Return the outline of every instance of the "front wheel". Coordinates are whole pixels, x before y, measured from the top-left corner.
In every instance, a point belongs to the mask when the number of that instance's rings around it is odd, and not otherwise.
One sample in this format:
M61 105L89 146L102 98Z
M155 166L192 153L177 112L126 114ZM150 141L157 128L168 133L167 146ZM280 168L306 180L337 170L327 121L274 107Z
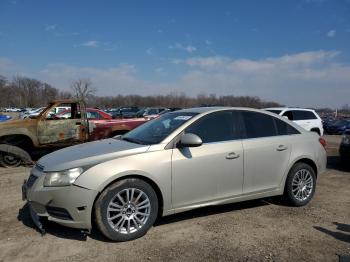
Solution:
M308 165L304 163L296 163L291 169L289 173L286 181L285 190L284 196L288 203L294 206L303 206L307 204L312 198L315 192L316 184L316 178L314 170Z
M149 184L142 180L134 178L131 178L119 181L106 188L98 198L95 204L95 214L97 226L104 236L114 241L129 241L140 237L146 234L146 233L154 223L157 217L158 211L158 199L154 190Z
M0 153L0 166L2 166L6 168L11 168L20 166L22 164L22 160L19 158L11 154L4 153Z

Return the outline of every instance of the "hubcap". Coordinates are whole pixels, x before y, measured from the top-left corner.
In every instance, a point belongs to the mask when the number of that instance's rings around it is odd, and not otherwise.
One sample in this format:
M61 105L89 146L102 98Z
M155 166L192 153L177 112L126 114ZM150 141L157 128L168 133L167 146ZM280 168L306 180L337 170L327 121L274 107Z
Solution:
M133 188L128 188L121 191L109 202L107 210L107 218L108 222L112 229L120 233L124 234L128 234L133 233L139 230L144 226L148 219L150 215L151 208L149 199L145 192L139 189Z
M292 183L292 191L293 195L296 199L300 201L304 201L308 199L310 196L312 192L313 188L313 178L311 174L308 170L304 169L299 170L295 173Z
M3 159L4 163L10 166L16 165L20 163L18 162L22 161L18 158L12 155L3 155Z

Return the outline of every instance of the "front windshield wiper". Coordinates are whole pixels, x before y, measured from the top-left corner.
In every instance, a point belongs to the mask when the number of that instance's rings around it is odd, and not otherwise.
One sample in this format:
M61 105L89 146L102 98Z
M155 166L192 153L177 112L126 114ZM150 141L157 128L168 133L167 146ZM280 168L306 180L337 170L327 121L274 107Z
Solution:
M138 144L145 144L141 141L133 138L124 137L121 137L121 141L122 140L133 143Z

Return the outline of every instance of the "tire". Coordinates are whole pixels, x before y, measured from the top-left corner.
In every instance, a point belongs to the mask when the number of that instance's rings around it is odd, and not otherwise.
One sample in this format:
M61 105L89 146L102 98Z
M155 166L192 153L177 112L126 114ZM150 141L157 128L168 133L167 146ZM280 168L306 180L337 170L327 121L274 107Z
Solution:
M284 198L286 202L293 206L303 206L307 204L312 198L315 192L316 186L316 176L314 171L310 165L303 163L296 163L289 172L286 182L285 187Z
M155 222L158 214L158 198L153 188L143 180L134 178L129 178L117 182L111 185L103 191L96 201L94 210L97 226L104 236L111 240L120 242L133 240L145 235ZM128 203L127 199L131 200Z
M11 168L20 166L22 164L22 160L13 155L4 153L0 153L0 166L7 168Z

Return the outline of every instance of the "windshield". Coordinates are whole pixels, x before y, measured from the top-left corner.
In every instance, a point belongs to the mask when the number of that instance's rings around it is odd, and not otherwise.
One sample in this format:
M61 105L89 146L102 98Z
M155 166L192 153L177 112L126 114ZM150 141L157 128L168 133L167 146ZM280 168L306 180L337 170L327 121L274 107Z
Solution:
M175 130L194 116L198 113L188 112L175 112L173 113L169 113L165 114L158 118L150 121L129 132L122 137L122 140L124 140L135 143L148 145L157 144L163 140Z

